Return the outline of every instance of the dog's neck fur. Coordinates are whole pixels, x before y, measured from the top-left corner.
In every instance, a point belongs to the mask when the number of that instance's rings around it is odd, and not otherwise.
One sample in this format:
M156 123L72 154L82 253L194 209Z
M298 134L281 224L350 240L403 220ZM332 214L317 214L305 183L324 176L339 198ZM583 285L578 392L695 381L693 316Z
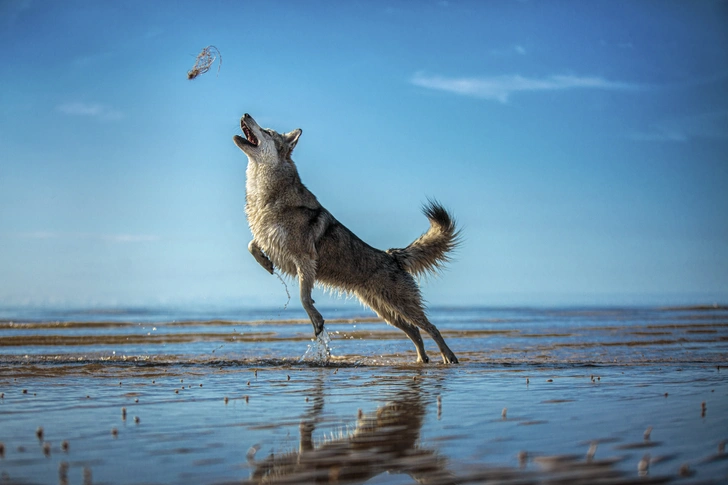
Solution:
M280 162L274 165L249 161L246 172L246 201L260 207L271 205L278 206L284 206L288 203L293 204L300 199L291 197L294 193L298 193L302 185L299 175L293 163Z

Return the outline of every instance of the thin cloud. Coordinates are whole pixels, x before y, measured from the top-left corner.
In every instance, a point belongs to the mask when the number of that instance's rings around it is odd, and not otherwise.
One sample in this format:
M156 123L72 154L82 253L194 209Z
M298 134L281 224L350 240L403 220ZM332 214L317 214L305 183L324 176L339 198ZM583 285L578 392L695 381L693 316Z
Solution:
M83 55L76 58L72 61L75 66L79 68L84 68L110 60L116 55L114 51L106 51L102 52L98 52L91 54Z
M634 89L632 85L624 83L611 81L600 77L592 76L555 75L544 78L530 78L519 75L510 75L486 77L457 78L451 77L426 75L422 73L417 73L411 78L411 83L417 86L429 89L445 91L461 95L507 103L509 99L514 93L582 89L621 90Z
M129 243L152 242L160 240L160 236L145 234L102 234L81 232L77 233L46 231L28 232L16 233L15 236L24 239L46 240L50 239L83 240L91 240L118 243Z
M121 119L123 116L121 112L105 105L99 104L93 104L77 102L69 102L57 106L57 110L67 115L74 116L85 116L94 118L105 121L111 121Z
M102 240L119 243L127 243L150 242L157 241L160 239L159 236L154 235L124 234L111 234L107 235L103 235L99 236Z
M527 54L526 48L519 44L515 44L508 47L502 48L494 48L490 50L490 55L498 57L503 57L516 55L520 55L522 56Z
M636 141L661 142L686 142L697 138L710 139L728 139L728 112L711 112L675 118L665 119L652 124L647 130L631 134L630 138Z

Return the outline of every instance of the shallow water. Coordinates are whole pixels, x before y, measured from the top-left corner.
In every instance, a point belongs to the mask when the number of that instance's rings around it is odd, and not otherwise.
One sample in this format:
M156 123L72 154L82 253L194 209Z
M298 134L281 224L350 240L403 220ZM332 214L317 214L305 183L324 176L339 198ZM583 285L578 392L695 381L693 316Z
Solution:
M728 312L725 308L633 309L499 309L457 308L431 310L431 317L462 364L443 366L432 340L425 338L431 364L415 365L416 352L404 335L361 310L323 310L328 331L316 342L302 312L287 310L195 313L145 310L106 312L55 312L11 308L0 315L0 483L364 483L373 484L502 482L507 483L616 483L649 482L722 483L728 478L728 455L718 451L728 432Z

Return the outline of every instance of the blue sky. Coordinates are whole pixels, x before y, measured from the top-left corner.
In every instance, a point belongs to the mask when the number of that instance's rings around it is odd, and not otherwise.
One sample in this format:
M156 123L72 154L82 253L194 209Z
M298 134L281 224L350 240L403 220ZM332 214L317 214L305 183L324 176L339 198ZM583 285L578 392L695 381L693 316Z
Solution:
M304 182L342 223L376 248L404 247L428 227L419 207L429 197L437 198L454 213L464 229L464 244L443 276L423 282L423 292L432 305L682 304L728 302L728 3L720 1L562 2L500 1L174 1L10 1L0 3L0 42L6 47L0 75L0 303L7 305L56 305L89 306L185 304L285 305L286 297L282 283L259 268L246 249L250 236L243 210L246 159L231 140L245 111L276 131L304 130L294 156ZM222 52L222 65L190 82L185 78L199 51L212 43ZM331 296L317 295L320 306L341 304Z

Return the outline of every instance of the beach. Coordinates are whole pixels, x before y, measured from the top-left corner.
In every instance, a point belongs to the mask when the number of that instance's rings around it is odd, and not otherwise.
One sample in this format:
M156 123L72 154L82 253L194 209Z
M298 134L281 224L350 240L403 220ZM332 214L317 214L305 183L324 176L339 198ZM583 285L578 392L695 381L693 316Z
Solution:
M338 483L396 484L423 483L724 483L728 478L728 340L728 309L721 307L640 308L471 308L433 308L429 315L461 362L444 366L431 339L424 338L431 363L415 364L416 351L405 335L361 309L323 309L329 341L312 341L312 327L299 309L239 310L204 312L134 309L54 312L11 308L0 313L0 483L26 484L85 483L107 484Z

